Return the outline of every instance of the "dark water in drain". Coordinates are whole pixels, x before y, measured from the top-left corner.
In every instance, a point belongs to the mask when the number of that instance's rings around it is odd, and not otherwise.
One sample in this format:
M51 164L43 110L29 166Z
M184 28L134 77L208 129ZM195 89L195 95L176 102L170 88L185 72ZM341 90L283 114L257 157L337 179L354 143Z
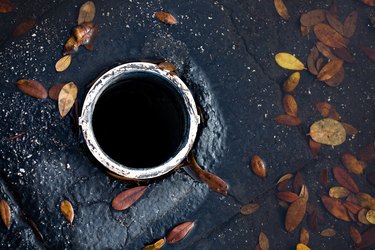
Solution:
M96 104L93 116L93 129L97 140L103 150L113 159L129 167L144 168L156 166L168 160L177 150L183 138L185 129L185 114L180 98L175 91L164 85L161 80L147 79L128 79L115 84L103 93Z

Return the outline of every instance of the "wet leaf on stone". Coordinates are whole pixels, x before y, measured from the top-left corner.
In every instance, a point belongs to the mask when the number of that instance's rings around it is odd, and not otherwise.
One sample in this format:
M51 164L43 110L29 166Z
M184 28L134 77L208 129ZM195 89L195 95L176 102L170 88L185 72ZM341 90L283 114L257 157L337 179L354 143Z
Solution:
M332 87L336 87L340 85L343 81L345 76L344 68L342 67L338 73L337 73L331 78L325 81L324 81L328 86Z
M262 250L269 250L269 240L267 236L264 232L260 232L259 237L259 245Z
M175 73L177 69L175 65L173 63L166 61L163 62L158 64L158 67L162 69L170 72L171 73Z
M0 200L0 212L1 218L4 224L9 231L11 224L11 210L9 204L4 200Z
M312 154L315 159L318 155L321 147L321 144L317 142L313 141L315 140L310 139L309 142L309 147Z
M303 185L300 192L299 197L303 197L306 198L307 201L309 198L309 194L308 189L306 185Z
M318 71L316 67L316 62L319 56L319 52L316 46L314 46L311 50L309 54L307 59L307 63L308 69L311 74L316 75L318 74Z
M300 243L307 245L308 245L309 239L309 233L307 229L303 227L302 226L300 233Z
M320 23L314 26L314 32L317 37L321 42L330 47L334 48L338 48L347 47L345 38L327 24Z
M253 173L260 177L266 177L266 166L263 160L260 156L256 155L253 155L251 161L251 166Z
M375 5L375 0L361 0L363 3L369 6L374 7Z
M303 197L301 197L292 203L289 207L287 211L285 222L285 227L286 231L290 232L294 231L297 227L302 221L305 215L306 211L307 203L307 199Z
M298 171L295 176L294 178L293 185L293 189L295 193L299 193L300 192L302 188L305 183L304 177L301 172Z
M54 85L49 89L48 94L49 98L53 99L51 100L56 100L57 102L59 94L61 90L65 84L66 83L59 83Z
M338 199L332 198L328 196L322 194L321 199L326 209L335 217L339 219L344 221L349 222L350 220L346 207L343 206L342 202Z
M177 21L175 17L170 13L162 11L159 11L154 13L155 18L162 22L170 25L174 25L177 24Z
M365 225L369 225L370 224L367 219L366 216L366 215L368 211L368 209L364 208L362 208L358 213L358 221L363 224Z
M358 193L359 191L359 189L356 183L349 174L346 170L340 167L335 167L332 169L335 180L341 185L346 188L350 191L354 193Z
M337 18L338 14L337 16L338 9L336 4L335 1L332 1L330 5L327 9L327 13L328 12L332 15Z
M300 73L298 72L293 72L284 83L283 86L283 91L287 93L290 93L294 91L294 90L298 85L300 81Z
M284 125L293 126L299 126L302 122L298 117L294 117L289 115L279 115L274 118L274 119L276 123Z
M290 180L293 176L293 174L289 173L287 174L286 174L281 177L280 178L277 182L276 184L278 184L282 182Z
M17 81L16 85L20 91L32 97L39 99L43 99L47 98L48 94L46 88L39 82L35 80L32 80L22 79Z
M96 25L95 25L91 22L85 22L75 27L73 31L73 35L75 39L76 44L73 44L73 47L83 45L87 45L92 43L95 36L96 36L98 29ZM68 39L68 42L74 42L74 40L69 41Z
M344 128L341 123L333 119L329 118L325 118L312 124L310 128L310 132L309 134L313 140L319 143L334 146L342 144L346 139L346 132Z
M67 221L68 221L71 225L74 219L74 210L72 204L67 200L63 200L60 204L60 211Z
M325 228L327 229L322 230L320 234L321 236L328 237L332 237L336 235L336 231L334 229L330 228Z
M363 174L363 172L364 168L368 165L365 162L361 161L358 160L353 154L349 153L345 153L341 156L341 160L343 164L347 169L350 172L359 175Z
M193 222L185 222L173 228L168 234L166 238L167 243L169 244L173 244L180 241L184 239L192 229L194 227L195 223Z
M362 240L361 243L356 246L357 247L361 249L369 247L375 244L375 227L371 227L365 231L361 236Z
M326 20L326 11L322 9L315 9L317 10L312 10L308 12L301 15L300 21L302 25L307 26L313 26Z
M341 122L345 130L347 135L350 136L356 135L358 132L358 130L350 124L342 122Z
M361 206L370 209L375 210L375 198L369 194L367 193L358 193L356 196L358 203Z
M141 198L147 189L147 186L139 186L137 187L131 188L121 192L112 200L112 208L119 211L125 210L132 206L133 204Z
M347 209L350 212L354 214L358 214L358 213L362 208L362 207L352 202L345 200L343 203L343 204Z
M338 58L350 63L353 63L354 61L354 60L353 56L352 56L347 48L333 48L333 54Z
M15 9L15 5L9 0L0 0L0 13L8 13L14 10Z
M322 69L323 65L325 62L324 58L323 57L319 57L316 62L316 68L318 72Z
M295 99L292 95L291 95L288 94L283 97L283 104L284 112L289 115L292 116L297 117L298 107L297 103Z
M259 204L255 203L251 203L241 206L240 211L241 214L244 215L249 215L257 211L259 208L260 207Z
M355 244L360 244L362 241L362 237L360 233L357 228L356 228L352 225L350 225L349 229L349 233L351 238Z
M321 81L325 81L330 79L336 74L340 71L343 66L343 61L338 59L334 59L327 63L319 72L317 78Z
M329 25L339 33L342 35L344 35L344 29L343 24L339 21L337 17L333 15L329 12L327 10L326 15L326 17Z
M338 58L333 54L333 53L330 48L323 43L321 42L317 42L316 45L317 48L320 53L325 57L331 60L336 59Z
M286 202L292 203L300 197L295 193L288 191L284 191L282 192L278 192L276 195L278 199Z
M24 21L17 26L13 32L13 37L19 37L31 30L35 25L36 23L36 19L34 18L30 19L29 19L25 21Z
M360 49L362 50L362 52L371 60L374 62L375 62L375 48L364 47Z
M307 36L309 33L311 29L311 27L305 26L301 24L300 27L301 35L303 36Z
M340 120L341 118L337 111L335 109L332 105L326 102L320 102L316 104L316 107L317 109L324 118L330 118L336 120Z
M72 57L71 54L67 54L69 55L66 55L61 58L56 62L55 66L55 70L58 72L62 72L64 71L70 66Z
M77 42L76 38L73 36L71 36L67 41L64 46L64 54L70 54L74 53L78 51L79 45Z
M328 183L328 170L329 169L325 168L321 170L319 177L319 182L322 186L326 186Z
M285 21L289 20L290 16L289 15L288 10L283 0L274 0L274 5L276 10L280 17L281 16Z
M373 143L368 144L360 149L359 153L358 154L358 158L363 161L369 161L373 159L375 159L375 142L371 142Z
M345 198L350 195L350 191L344 187L338 186L334 186L336 187L331 187L329 190L329 196L333 198L342 199L340 198Z
M304 64L294 56L288 53L282 52L275 55L275 57L276 63L281 67L286 69L295 70L304 70L305 68Z
M73 106L77 96L78 90L78 89L74 82L70 82L70 83L65 84L60 91L58 98L58 104L59 112L62 118L66 116L69 112Z
M162 239L161 239L152 244L147 245L142 249L145 250L156 250L160 249L164 246L166 242L165 238L164 238Z
M92 22L95 16L96 8L95 9L95 5L92 1L88 1L85 3L80 7L78 19L78 25L79 25L86 22Z
M302 243L298 243L296 247L296 250L311 250L308 246Z

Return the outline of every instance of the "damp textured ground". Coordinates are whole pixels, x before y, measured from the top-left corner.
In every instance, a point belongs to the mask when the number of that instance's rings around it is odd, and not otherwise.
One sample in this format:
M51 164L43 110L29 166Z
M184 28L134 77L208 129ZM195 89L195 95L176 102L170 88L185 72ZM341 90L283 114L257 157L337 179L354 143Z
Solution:
M328 192L318 184L318 177L322 168L340 164L339 157L344 151L356 152L363 146L374 141L375 109L375 86L373 80L375 64L362 54L359 47L375 45L375 30L368 27L368 15L375 15L375 10L357 1L336 0L341 20L354 9L359 13L357 30L349 45L356 61L352 64L345 63L345 81L337 88L331 88L319 82L309 72L301 72L302 80L295 93L303 125L297 128L278 125L271 118L283 113L281 85L290 72L277 66L274 61L274 54L284 51L294 54L304 62L315 41L314 36L301 37L299 30L299 18L302 12L318 8L327 8L331 1L286 1L292 19L285 23L275 12L272 1L201 0L175 1L95 0L97 11L95 22L100 26L93 53L80 48L68 70L59 74L55 73L54 64L61 55L63 46L76 22L79 7L84 1L28 1L12 0L18 7L13 13L0 15L0 198L8 201L12 209L12 225L9 231L0 225L0 249L137 249L164 236L173 226L182 222L196 220L196 226L189 236L179 243L164 249L254 249L260 230L269 236L271 249L294 249L299 240L299 230L288 234L284 229L285 210L280 207L275 197L275 182L282 174L299 170L304 174L310 193L310 202L319 208L325 219L320 228L334 227L337 232L336 237L322 238L318 232L311 232L309 247L313 249L355 249L347 233L347 223L335 220L320 204L319 194ZM91 160L82 144L82 138L73 132L70 117L60 119L55 101L49 100L36 100L19 92L15 85L16 81L23 78L39 80L49 87L56 83L73 81L80 87L79 98L83 98L84 86L92 81L103 70L124 62L166 59L176 64L178 73L192 91L195 98L204 111L205 121L195 148L199 163L225 180L229 186L229 195L225 197L210 191L205 185L193 179L181 169L151 184L143 198L124 213L111 210L111 200L119 192L135 184L112 179ZM313 159L307 145L309 125L321 117L314 107L318 101L328 101L334 105L344 120L360 130L357 135L336 148L324 146L318 159ZM255 176L248 167L252 154L259 154L267 163L267 177L263 180ZM37 26L19 39L10 35L17 24L32 16L37 17ZM64 199L71 200L77 216L72 225L67 224L59 211L59 202ZM155 20L152 15L157 10L167 10L177 16L178 24L174 26L165 25ZM242 216L239 212L240 205L255 201L262 206L254 215ZM361 190L374 194L374 188L363 178L355 176ZM13 142L6 139L21 131L27 135ZM367 169L375 167L372 161Z

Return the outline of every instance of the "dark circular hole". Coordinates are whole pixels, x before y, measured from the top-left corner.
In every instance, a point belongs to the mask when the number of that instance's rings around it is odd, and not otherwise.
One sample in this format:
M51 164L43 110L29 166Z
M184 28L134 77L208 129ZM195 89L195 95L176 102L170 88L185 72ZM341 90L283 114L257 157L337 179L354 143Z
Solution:
M93 114L93 129L95 137L101 148L106 154L114 160L128 167L139 168L148 168L157 166L165 162L176 154L184 139L186 134L188 120L185 106L182 98L178 92L173 86L169 84L168 80L152 74L138 73L114 83L104 91L96 103Z

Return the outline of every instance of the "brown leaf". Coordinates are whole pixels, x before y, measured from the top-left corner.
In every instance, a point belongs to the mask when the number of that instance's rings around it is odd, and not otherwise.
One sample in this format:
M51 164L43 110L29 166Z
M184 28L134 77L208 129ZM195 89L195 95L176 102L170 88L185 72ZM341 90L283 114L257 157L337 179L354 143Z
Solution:
M373 142L361 148L358 154L358 158L363 161L369 161L373 159L375 159L375 142Z
M256 203L251 203L247 204L243 206L241 206L240 211L241 214L244 215L249 215L255 212L259 209L260 206Z
M338 48L347 47L346 42L346 41L342 35L341 35L327 24L320 23L314 26L314 32L318 39L326 45L334 48Z
M257 155L253 155L251 161L251 166L253 173L260 177L266 177L266 166L264 162L261 158L261 157Z
M336 87L340 85L343 81L345 76L344 68L342 67L338 73L337 73L331 78L325 81L324 81L328 86L332 87Z
M284 125L294 126L298 126L303 122L297 117L295 117L287 115L279 115L274 118L274 119L276 123Z
M362 239L361 243L356 246L357 247L361 249L369 247L375 244L375 227L371 227L363 233L361 237ZM374 3L375 5L375 2Z
M352 136L357 134L358 132L358 130L356 128L351 125L347 123L341 122L341 123L343 126L346 132L346 134L350 136L351 134Z
M257 244L254 249L255 250L262 250L259 244Z
M95 25L91 22L85 22L80 25L76 26L73 31L73 35L76 41L76 44L73 44L76 46L85 45L89 44L93 42L93 38L96 36L97 32L98 29L96 25Z
M326 11L321 9L316 9L303 14L302 15L300 19L301 24L305 26L313 26L322 22L326 19Z
M307 202L306 198L302 197L292 203L289 207L287 211L285 222L285 227L288 232L293 232L296 228L302 221L306 212Z
M282 182L278 183L277 187L277 190L281 191L286 190L287 190L287 189L289 185L289 180L283 180L285 181L280 181Z
M291 95L288 94L283 97L283 104L284 112L289 115L292 116L297 117L298 107L297 103L295 99L292 95Z
M337 121L330 118L326 118L312 124L310 128L310 132L309 134L313 140L319 143L334 146L342 144L346 139L346 132L341 123Z
M326 46L325 44L321 42L317 42L316 45L317 48L322 55L331 60L336 59L338 58L333 54L333 53L330 48L331 47Z
M56 62L55 66L55 70L58 72L62 72L64 71L70 66L72 57L71 58L71 54L67 54L69 55L66 55L61 58Z
M307 36L309 33L311 29L311 27L308 27L301 24L300 27L301 35L303 36Z
M332 237L336 235L336 231L334 229L330 228L325 228L327 229L322 230L321 234L320 232L321 236L328 237Z
M276 184L278 184L282 182L290 180L293 176L293 174L289 173L287 174L286 174L281 177L280 178L277 182Z
M341 118L340 116L332 105L326 102L320 102L316 104L316 107L317 109L324 118L331 118L335 120L340 120Z
M318 230L317 229L318 223L318 213L316 209L310 214L309 214L307 222L309 229L313 230L314 231Z
M36 20L37 19L33 18L24 21L17 26L13 32L13 37L19 37L31 30L35 25L36 24Z
M8 13L14 10L15 9L15 5L9 0L0 0L0 13Z
M285 21L289 20L290 16L289 15L288 10L283 0L274 0L274 5L276 10L280 17L281 16Z
M262 250L269 250L269 242L268 238L266 234L262 232L260 232L259 237L259 245Z
M352 154L348 153L344 153L341 158L341 160L343 164L347 169L350 172L358 175L363 174L363 171L366 166L367 166L365 162L361 161L360 161Z
M11 224L11 212L9 204L4 200L0 200L0 212L1 218L4 224L9 231Z
M173 63L166 61L163 62L158 64L158 67L164 70L171 72L175 72L177 70L175 65Z
M326 17L329 24L332 28L336 30L339 34L344 35L344 28L342 23L338 20L336 16L332 15L331 13L327 11L326 13Z
M47 91L43 85L39 82L35 80L32 80L22 79L17 81L16 85L19 89L22 92L32 97L39 99L44 99L48 97Z
M343 61L338 59L334 59L329 62L322 68L318 74L317 78L321 81L325 81L330 79L336 74L340 71L343 66Z
M148 245L147 245L142 249L145 250L156 250L160 249L164 246L166 242L165 238L161 239L152 244Z
M74 219L74 210L72 204L67 200L63 200L60 204L60 210L62 214L71 225Z
M49 89L48 94L49 98L53 99L51 100L56 100L57 102L59 94L62 88L65 84L66 83L59 83L54 85Z
M181 224L180 224L172 229L168 234L166 238L167 243L169 244L173 244L180 241L185 238L195 225L194 222L185 222Z
M303 227L302 226L300 233L300 243L302 243L306 245L308 245L309 239L309 232Z
M338 58L350 63L353 63L354 61L354 60L353 56L352 56L347 48L333 48L333 54Z
M318 74L318 71L316 67L316 62L319 56L319 52L316 46L314 46L311 50L309 54L307 59L307 63L308 69L311 74L316 75Z
M319 177L319 182L322 186L326 186L328 183L328 170L329 169L325 168L321 170Z
M329 191L329 196L333 198L342 199L340 198L345 198L350 195L350 191L344 187L338 186L334 186L336 187L331 187Z
M139 186L137 187L131 188L121 192L112 200L112 208L119 211L125 210L132 206L133 204L141 198L147 189L147 186Z
M343 204L348 210L349 211L354 214L358 214L358 212L363 208L358 205L352 202L345 200L343 203Z
M348 213L346 209L343 205L339 199L332 198L328 196L324 195L320 197L326 209L335 217L341 220L349 222L350 220Z
M85 22L92 22L95 16L96 8L95 9L95 4L91 1L87 1L80 7L78 19L78 25L79 25Z
M364 54L371 60L375 62L375 48L363 47L361 49Z
M59 112L62 118L65 117L73 106L77 96L78 90L77 86L73 83L75 82L72 82L65 84L60 91L58 98L58 104Z
M323 57L319 57L316 62L316 68L318 72L321 70L325 62Z
M321 144L317 142L313 141L315 140L310 139L309 142L309 147L312 154L315 159L318 155L321 147Z
M358 203L361 206L370 209L375 210L375 198L370 195L371 194L363 193L358 193L356 196Z
M278 192L276 195L278 199L286 202L292 203L300 197L295 193L288 191L284 191L282 192Z
M283 87L283 91L287 93L290 93L294 91L294 89L298 86L300 79L300 73L298 72L294 72L294 73L290 75L286 81L284 82Z
M67 41L64 46L64 55L69 54L70 54L74 53L78 51L79 45L75 37L73 36L71 36Z
M301 172L298 171L295 176L294 178L293 185L293 189L295 193L299 193L301 190L301 189L305 183L304 177Z
M306 185L303 185L300 192L299 197L305 197L307 201L309 198L309 194L308 189Z
M362 2L363 3L369 6L374 7L375 5L375 0L361 0Z
M369 182L374 185L375 185L375 171L371 171L373 172L368 172L367 174L367 178L368 182Z
M335 167L332 169L334 177L339 184L346 188L350 191L354 193L358 193L359 191L359 189L356 183L345 169L339 167Z
M154 13L155 18L162 22L170 25L174 25L177 24L177 21L175 17L170 13L162 11L159 11Z
M356 228L352 225L350 225L349 230L349 232L350 236L354 243L358 245L359 244L362 242L362 237L360 233L357 228Z
M333 16L337 18L337 12L338 12L336 3L334 2L336 1L332 1L330 5L327 9L327 13L328 12Z

